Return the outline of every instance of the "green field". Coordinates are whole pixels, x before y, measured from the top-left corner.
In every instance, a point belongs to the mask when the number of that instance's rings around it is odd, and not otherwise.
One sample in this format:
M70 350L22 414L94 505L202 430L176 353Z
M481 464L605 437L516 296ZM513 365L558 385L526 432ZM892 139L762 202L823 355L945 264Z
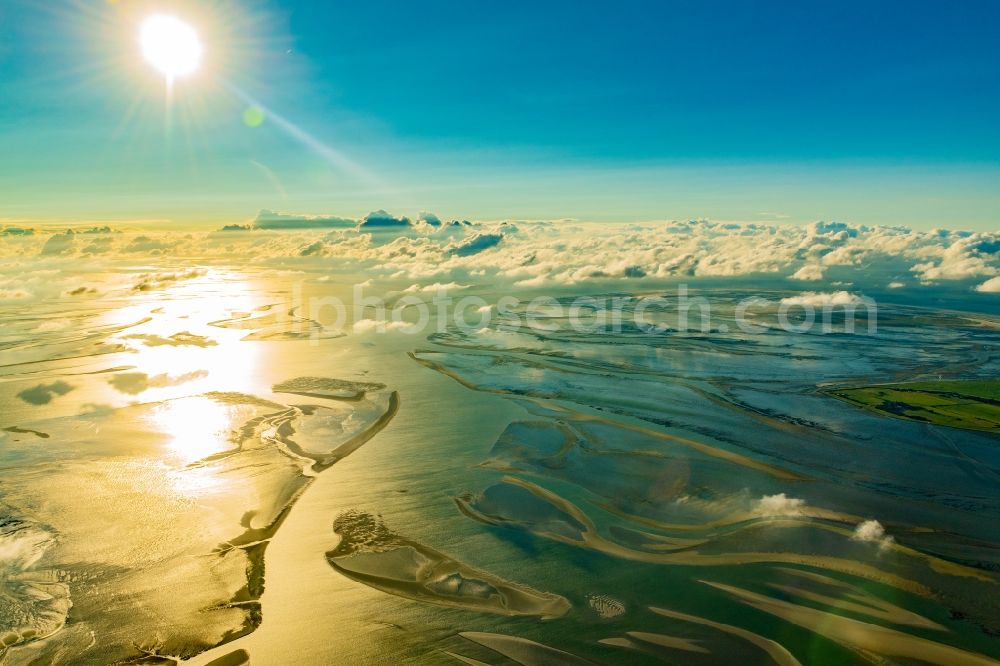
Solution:
M1000 380L971 380L967 381L933 381L828 389L824 393L880 414L900 418L960 428L1000 433Z

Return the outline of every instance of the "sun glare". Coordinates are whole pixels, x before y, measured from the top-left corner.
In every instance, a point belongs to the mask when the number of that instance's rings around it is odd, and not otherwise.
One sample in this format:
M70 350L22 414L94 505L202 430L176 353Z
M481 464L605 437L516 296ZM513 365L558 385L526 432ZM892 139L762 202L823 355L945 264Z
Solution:
M201 62L203 48L196 32L191 26L175 17L166 15L152 15L142 23L140 31L140 42L144 59L163 74L168 81L191 74L198 69Z

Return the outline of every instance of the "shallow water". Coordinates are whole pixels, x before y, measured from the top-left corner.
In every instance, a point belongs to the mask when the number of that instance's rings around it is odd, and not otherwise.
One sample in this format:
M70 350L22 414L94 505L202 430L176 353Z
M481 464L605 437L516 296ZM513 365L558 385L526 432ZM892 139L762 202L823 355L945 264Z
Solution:
M876 416L817 392L822 386L923 378L996 377L1000 337L994 318L881 306L877 334L795 334L774 327L773 313L760 311L758 333L645 333L601 327L582 335L557 316L512 332L502 319L476 332L447 326L429 335L334 330L296 298L348 293L357 275L319 282L316 275L216 266L179 278L173 267L133 267L143 286L53 299L29 315L4 305L0 395L0 633L4 663L206 663L244 649L254 663L691 663L991 663L1000 657L1000 491L998 436ZM705 291L724 325L748 288ZM666 325L678 323L667 313L651 313Z

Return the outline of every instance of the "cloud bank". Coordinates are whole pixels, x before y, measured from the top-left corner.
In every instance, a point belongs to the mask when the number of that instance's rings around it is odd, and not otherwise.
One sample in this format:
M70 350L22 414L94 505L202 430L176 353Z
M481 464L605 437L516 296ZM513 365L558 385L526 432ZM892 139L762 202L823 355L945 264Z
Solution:
M281 213L265 209L261 209L249 227L237 225L228 227L227 230L257 229L271 230L292 229L354 228L358 224L356 220L334 216L319 215L313 216L296 215Z
M38 269L76 259L110 260L149 257L172 257L210 262L238 259L251 266L302 261L311 266L335 263L365 271L370 277L446 283L488 280L491 284L539 287L610 279L641 280L729 277L757 275L837 287L827 291L842 299L851 281L879 279L880 288L910 289L930 285L960 285L970 293L993 294L1000 290L1000 232L918 231L902 227L866 226L821 221L806 226L716 222L700 220L610 224L567 221L442 222L434 213L421 212L414 219L378 209L359 220L331 215L295 215L264 210L249 223L229 226L236 233L152 231L117 233L105 227L70 233L23 226L4 228L0 251L0 262ZM25 280L0 282L0 293L6 300L37 294ZM155 286L163 279L154 275L138 280L136 289Z

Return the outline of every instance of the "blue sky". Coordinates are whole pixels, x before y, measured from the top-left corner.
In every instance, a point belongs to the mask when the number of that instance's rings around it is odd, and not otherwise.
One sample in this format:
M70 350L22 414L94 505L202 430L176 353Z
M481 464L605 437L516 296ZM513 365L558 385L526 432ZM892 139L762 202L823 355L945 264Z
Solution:
M996 229L1000 220L1000 2L843 2L425 2L182 2L130 0L52 4L10 0L0 7L0 219L236 221L262 208L359 215L376 208L468 218L529 217L617 220L701 217L735 220L842 221ZM141 62L135 36L142 17L157 12L176 14L199 30L212 66L177 85L169 106L156 73ZM241 114L252 103L265 108L264 124L247 128Z

